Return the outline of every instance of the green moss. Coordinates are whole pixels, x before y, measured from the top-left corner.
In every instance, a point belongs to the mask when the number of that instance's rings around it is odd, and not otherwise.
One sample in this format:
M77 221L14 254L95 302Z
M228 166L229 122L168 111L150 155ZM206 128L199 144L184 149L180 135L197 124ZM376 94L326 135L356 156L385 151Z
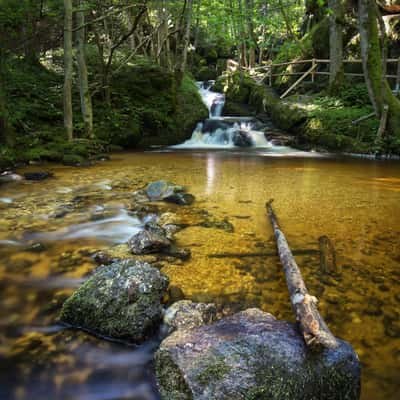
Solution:
M230 372L230 367L226 364L221 356L215 355L210 355L209 359L203 361L207 366L206 368L202 369L200 373L196 377L197 382L205 386L210 385L210 383L219 381L223 379L226 374Z
M175 400L193 400L192 393L184 378L179 372L179 368L172 360L168 351L164 351L162 348L156 352L155 356L156 374L162 399ZM158 367L162 364L162 368Z

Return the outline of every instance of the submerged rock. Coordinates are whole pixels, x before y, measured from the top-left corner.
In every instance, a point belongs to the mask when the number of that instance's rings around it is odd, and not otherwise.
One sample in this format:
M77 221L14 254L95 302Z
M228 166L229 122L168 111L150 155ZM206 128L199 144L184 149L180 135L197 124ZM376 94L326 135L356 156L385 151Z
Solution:
M180 193L184 192L184 188L173 183L163 180L152 182L146 187L146 194L150 200L155 201L163 200L175 194L176 193Z
M191 205L195 200L194 196L186 192L184 187L175 184L164 180L160 180L158 181L152 182L146 187L145 192L146 195L150 201L164 201L181 205Z
M164 197L164 201L180 205L191 205L195 201L195 197L191 194L187 193L175 193L165 198Z
M189 300L182 300L175 303L166 310L163 321L167 326L170 331L182 329L192 329L215 321L217 313L216 306L211 303L207 304L203 303L195 303Z
M24 180L24 177L10 171L6 171L0 174L0 184L3 183L16 182Z
M211 325L205 325L198 328L177 330L163 341L156 355L156 372L162 398L170 400L249 400L253 399L264 400L331 400L338 399L355 400L359 398L360 388L360 364L357 356L349 344L339 340L339 347L335 349L325 349L318 353L312 353L307 347L293 324L276 320L273 316L258 309L250 309L221 320Z
M167 233L164 229L154 222L150 222L145 225L144 229L136 234L128 241L128 245L130 250L133 254L145 254L156 253L166 251L170 249L171 245L171 241L167 237Z
M54 175L53 173L44 171L37 171L35 172L30 172L24 173L25 180L40 181L53 177Z
M78 328L82 328L107 337L130 340L138 343L143 341L155 331L162 317L161 299L167 290L168 284L168 278L157 269L150 266L149 264L131 260L113 262L110 266L104 266L98 269L63 305L60 316L61 320Z

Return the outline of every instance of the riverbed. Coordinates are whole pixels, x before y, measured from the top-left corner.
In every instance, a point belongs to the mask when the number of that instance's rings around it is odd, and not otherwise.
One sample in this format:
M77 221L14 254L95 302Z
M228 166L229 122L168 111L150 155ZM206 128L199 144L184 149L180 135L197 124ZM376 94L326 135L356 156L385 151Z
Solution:
M293 321L285 280L277 257L270 254L275 248L272 230L266 217L265 202L274 197L274 207L291 247L302 254L296 257L310 292L319 298L319 309L334 334L350 342L357 352L363 365L362 400L395 400L399 394L400 338L399 308L400 302L400 163L361 160L296 153L272 153L259 149L213 151L205 150L124 153L112 155L111 160L84 169L48 164L46 169L54 173L54 178L41 182L21 182L6 184L0 187L0 325L0 395L1 399L97 399L158 399L152 368L152 355L158 343L157 337L139 347L105 341L84 333L68 329L58 324L57 315L64 300L96 267L92 252L120 245L140 227L141 221L129 212L133 192L153 180L166 179L187 187L196 198L191 215L206 214L219 221L228 221L234 229L220 229L215 226L190 225L176 235L178 246L190 248L192 255L189 261L174 260L162 263L161 270L169 276L172 286L179 288L188 300L216 303L221 309L233 311L257 306L279 318ZM318 238L327 235L336 249L338 272L333 276L321 273L318 253ZM217 257L223 253L266 253L260 256L242 257ZM31 166L18 172L34 171L39 168Z

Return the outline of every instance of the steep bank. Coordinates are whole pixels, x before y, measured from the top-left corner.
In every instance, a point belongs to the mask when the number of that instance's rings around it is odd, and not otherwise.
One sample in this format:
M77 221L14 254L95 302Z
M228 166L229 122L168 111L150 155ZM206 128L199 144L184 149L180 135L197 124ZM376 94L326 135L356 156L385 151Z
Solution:
M5 83L5 89L8 99L13 99L6 104L14 139L10 143L2 145L0 151L0 169L16 163L34 161L61 161L68 164L78 164L88 159L92 159L118 146L122 148L144 147L155 144L176 144L189 137L197 122L207 117L208 112L201 99L194 81L189 75L185 75L181 83L177 83L175 75L148 61L125 67L113 76L111 84L111 104L107 104L99 90L94 89L92 94L95 126L95 139L89 141L84 136L83 122L80 115L79 94L77 90L73 93L74 123L74 131L77 139L71 143L67 141L62 122L62 74L55 64L50 65L32 64L19 59L11 59L7 66L7 79Z
M295 139L295 145L303 149L313 149L340 152L372 153L381 152L392 154L400 154L400 138L388 135L384 140L377 141L375 137L380 122L375 118L370 118L357 123L352 122L371 113L373 108L369 103L367 91L363 84L347 85L342 91L338 97L332 97L323 92L315 93L309 91L305 94L295 94L280 100L278 94L272 89L264 85L260 85L248 76L238 73L220 77L216 84L216 88L225 92L227 101L227 110L243 109L243 105L252 107L254 113L259 114L267 113L278 127L294 135Z

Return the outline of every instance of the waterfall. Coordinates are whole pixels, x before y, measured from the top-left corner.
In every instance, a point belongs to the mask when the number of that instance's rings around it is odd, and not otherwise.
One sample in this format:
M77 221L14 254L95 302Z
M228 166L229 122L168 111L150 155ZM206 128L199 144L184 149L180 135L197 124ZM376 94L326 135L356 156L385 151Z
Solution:
M196 82L202 99L209 111L209 118L198 124L193 133L191 138L179 145L171 146L173 148L179 149L202 148L235 148L239 147L266 148L271 148L275 147L265 138L263 123L252 117L221 117L225 101L225 95L211 90L215 81L207 81L203 82Z

